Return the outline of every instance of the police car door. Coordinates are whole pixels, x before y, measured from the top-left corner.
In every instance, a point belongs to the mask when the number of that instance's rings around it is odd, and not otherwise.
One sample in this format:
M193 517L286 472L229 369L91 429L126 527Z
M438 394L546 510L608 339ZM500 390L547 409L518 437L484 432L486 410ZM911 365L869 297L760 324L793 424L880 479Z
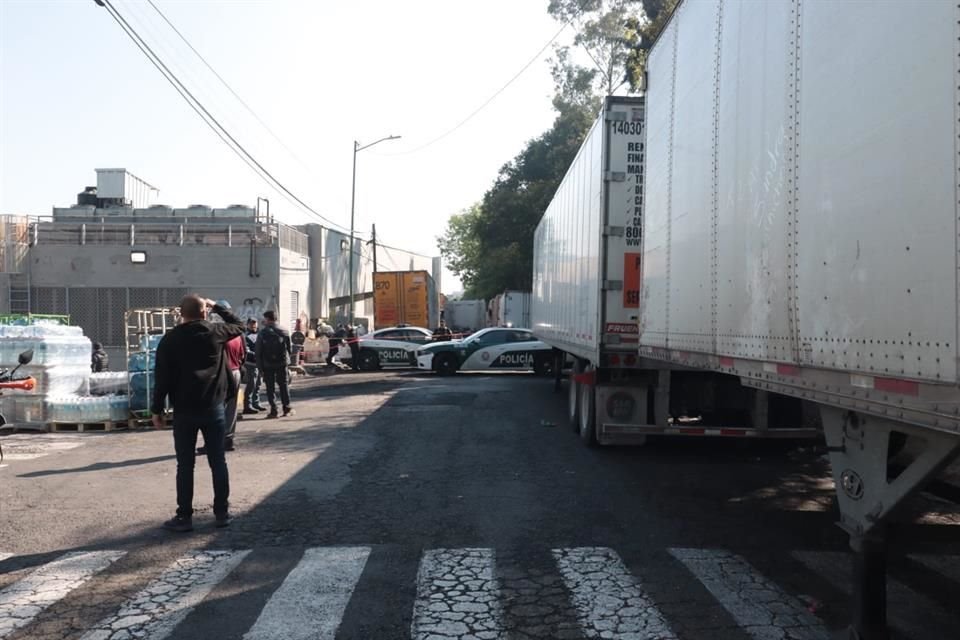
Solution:
M376 350L381 366L399 365L406 366L410 365L410 349L415 349L417 345L408 342L408 336L406 330L390 330L378 334L374 340L370 340L367 344ZM361 341L361 346L367 346Z
M480 336L478 348L467 357L461 366L461 370L506 370L528 368L523 363L522 355L518 357L515 339L517 332L509 329L497 329Z

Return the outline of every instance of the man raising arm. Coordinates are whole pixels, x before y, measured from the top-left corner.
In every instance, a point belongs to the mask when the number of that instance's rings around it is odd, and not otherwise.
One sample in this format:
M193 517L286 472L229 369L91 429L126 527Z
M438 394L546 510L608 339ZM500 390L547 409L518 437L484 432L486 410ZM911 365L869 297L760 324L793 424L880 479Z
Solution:
M231 311L217 305L214 301L193 294L185 297L180 304L182 323L165 335L158 346L156 356L155 384L151 407L154 428L162 428L165 402L168 397L174 412L173 432L177 463L176 485L178 506L176 516L163 524L165 529L181 532L192 530L193 473L195 464L197 435L203 433L214 489L214 511L217 527L229 525L228 499L229 495L229 482L224 450L225 413L224 402L228 387L228 365L224 345L230 340L243 334L243 324ZM217 313L225 322L214 323L207 320L208 312Z

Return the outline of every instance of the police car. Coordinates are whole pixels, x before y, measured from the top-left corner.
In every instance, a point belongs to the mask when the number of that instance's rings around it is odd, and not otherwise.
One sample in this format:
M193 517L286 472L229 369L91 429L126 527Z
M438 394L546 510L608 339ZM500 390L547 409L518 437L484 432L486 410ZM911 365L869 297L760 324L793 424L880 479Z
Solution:
M433 341L432 332L424 328L408 326L398 326L378 330L360 337L358 341L359 347L359 358L358 369L365 371L372 371L384 367L415 367L416 363L414 354L422 346ZM352 361L352 355L347 345L343 345L339 350L340 360L346 362Z
M418 369L434 371L442 375L451 375L458 371L534 371L542 375L550 374L553 364L551 347L536 339L529 330L512 328L486 328L463 340L437 342L421 347L416 353Z

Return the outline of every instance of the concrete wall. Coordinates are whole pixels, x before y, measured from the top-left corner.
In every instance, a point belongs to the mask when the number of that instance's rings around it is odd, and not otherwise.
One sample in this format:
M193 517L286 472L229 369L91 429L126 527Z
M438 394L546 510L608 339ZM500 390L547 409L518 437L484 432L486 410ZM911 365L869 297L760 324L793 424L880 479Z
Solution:
M31 248L28 260L33 312L70 314L74 323L82 326L89 337L111 346L120 346L124 343L123 314L129 308L176 305L183 293L194 292L216 299L226 299L241 317L261 317L265 309L275 309L283 319L291 299L290 291L299 290L301 301L308 301L309 262L305 257L274 247L259 247L254 269L249 245L236 247L199 245L172 246L154 245L133 246L41 244ZM148 255L146 264L133 264L130 260L130 251L143 251ZM281 252L286 254L285 263L303 271L280 274ZM286 287L286 295L281 294L281 286Z
M235 247L199 245L171 246L146 245L142 246L78 245L45 245L41 242L30 250L29 265L32 286L97 286L184 287L200 290L210 290L210 296L219 288L275 288L278 281L280 263L279 248L257 248L257 272L260 277L251 276L251 252L249 246ZM144 251L148 261L144 264L132 264L130 258L131 251Z
M300 228L309 238L311 261L310 279L311 293L310 317L323 317L333 324L346 321L349 314L350 270L350 253L346 248L349 234L326 228L320 225L310 224ZM373 248L366 239L355 238L353 243L354 257L354 316L359 323L373 326ZM441 271L439 258L433 258L393 248L377 246L377 268L381 271L425 270L433 275L439 290ZM343 304L333 307L330 300L342 300Z
M279 255L278 317L280 325L293 329L298 318L308 321L310 317L311 303L311 260L305 256L295 252L280 248Z

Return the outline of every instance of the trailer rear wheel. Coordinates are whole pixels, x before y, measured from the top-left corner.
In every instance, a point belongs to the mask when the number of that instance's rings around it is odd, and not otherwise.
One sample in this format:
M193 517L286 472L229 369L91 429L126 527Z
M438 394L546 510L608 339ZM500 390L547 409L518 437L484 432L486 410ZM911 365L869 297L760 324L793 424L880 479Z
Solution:
M598 443L596 433L595 392L596 388L593 384L579 383L579 435L582 441L589 446L594 446Z
M579 384L575 379L575 376L582 372L583 366L579 361L575 361L571 368L571 373L568 380L569 385L568 390L568 422L574 433L579 433L579 397L580 393Z

